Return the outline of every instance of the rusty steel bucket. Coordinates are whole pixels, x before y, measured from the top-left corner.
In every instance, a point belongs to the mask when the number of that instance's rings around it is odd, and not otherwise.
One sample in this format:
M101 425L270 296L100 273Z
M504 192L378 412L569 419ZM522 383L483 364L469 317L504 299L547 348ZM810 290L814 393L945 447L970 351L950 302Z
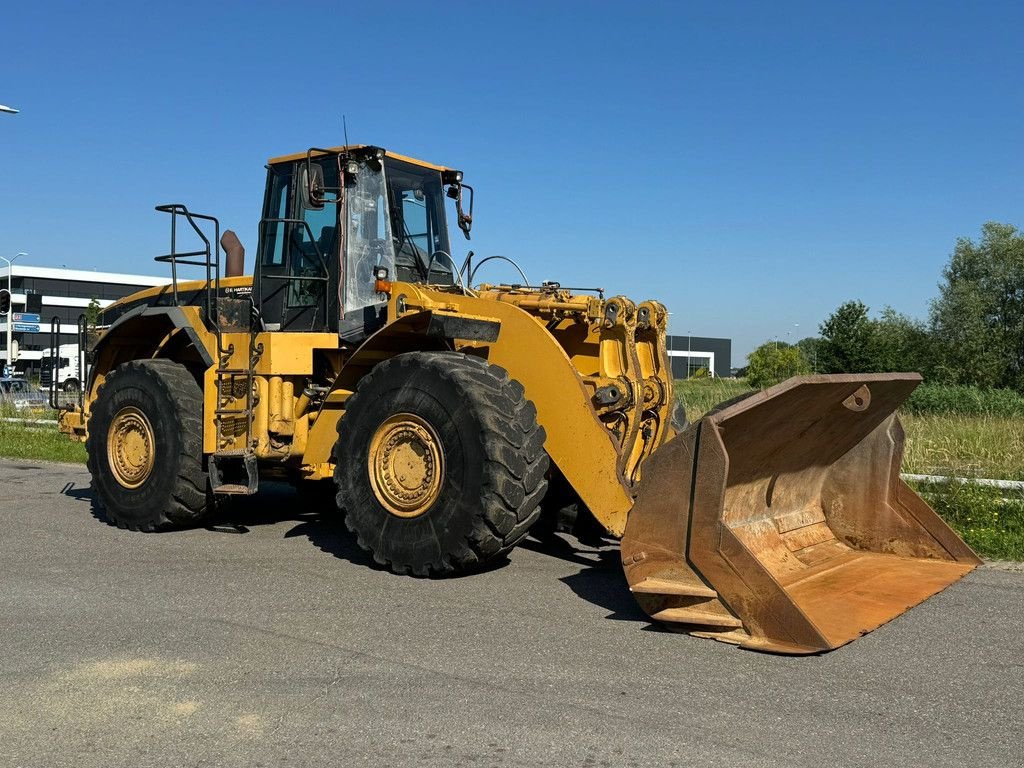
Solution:
M647 461L620 547L630 588L644 611L670 628L766 651L798 655L832 650L872 630L952 584L981 563L977 556L899 476L904 436L895 412L921 380L918 374L893 373L873 375L824 375L797 377L714 411L657 450Z

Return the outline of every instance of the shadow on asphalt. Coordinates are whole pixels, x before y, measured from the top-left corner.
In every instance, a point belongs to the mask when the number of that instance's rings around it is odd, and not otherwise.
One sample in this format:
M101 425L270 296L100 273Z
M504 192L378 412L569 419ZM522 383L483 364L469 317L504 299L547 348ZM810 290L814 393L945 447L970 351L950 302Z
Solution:
M246 534L253 528L292 521L297 523L284 534L285 538L305 536L319 549L338 558L359 565L379 569L370 556L358 547L353 536L345 530L340 513L322 515L318 510L328 501L327 497L297 492L291 485L283 483L265 483L256 495L249 497L224 497L217 510L203 527L211 533L230 534ZM90 487L68 483L61 491L64 496L89 504L89 512L96 520L113 527L118 526L107 518L103 509L95 500ZM179 531L170 530L145 535L173 535Z
M598 549L578 549L571 540L558 535L526 538L519 547L584 566L576 573L561 579L578 597L611 612L607 619L629 621L649 621L632 597L620 563L618 544L609 544Z
M322 514L318 510L331 501L329 494L297 492L289 483L266 483L255 496L227 498L205 527L210 533L245 534L255 527L290 522L296 523L284 534L284 538L305 537L320 550L336 558L376 570L386 570L356 544L355 536L345 529L341 512ZM573 539L551 534L542 538L528 537L518 546L536 553L583 566L579 572L561 579L575 594L587 601L610 611L609 620L645 621L646 617L632 598L619 562L619 549L615 543L597 549L577 547ZM90 487L68 483L61 491L64 496L89 504L90 515L105 524L114 526L94 499ZM488 571L506 567L510 560L502 558L482 569Z

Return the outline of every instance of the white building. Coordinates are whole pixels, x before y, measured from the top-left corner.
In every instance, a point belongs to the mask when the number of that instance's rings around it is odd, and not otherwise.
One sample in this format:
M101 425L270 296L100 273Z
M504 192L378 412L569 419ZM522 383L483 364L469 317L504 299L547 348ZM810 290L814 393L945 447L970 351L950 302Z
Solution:
M15 360L15 367L18 371L37 370L44 349L50 346L51 319L58 317L62 343L75 343L78 317L84 313L92 300L96 299L103 308L118 299L144 289L169 284L171 278L120 273L24 265L16 262L10 268L10 286L12 293L12 311L0 323L0 360L6 362L8 355L6 347L7 327L4 322L11 323L13 339L17 342L18 353ZM0 288L8 288L8 265L0 266ZM28 313L28 304L33 309L37 302L41 304L41 311Z

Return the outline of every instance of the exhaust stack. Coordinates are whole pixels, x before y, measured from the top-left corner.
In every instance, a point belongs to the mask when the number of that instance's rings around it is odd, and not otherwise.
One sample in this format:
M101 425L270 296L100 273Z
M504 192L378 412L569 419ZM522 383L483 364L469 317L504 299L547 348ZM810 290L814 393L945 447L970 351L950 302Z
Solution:
M221 237L220 243L226 254L225 270L224 277L235 277L244 275L244 261L245 251L244 247L235 233L231 230L226 230Z

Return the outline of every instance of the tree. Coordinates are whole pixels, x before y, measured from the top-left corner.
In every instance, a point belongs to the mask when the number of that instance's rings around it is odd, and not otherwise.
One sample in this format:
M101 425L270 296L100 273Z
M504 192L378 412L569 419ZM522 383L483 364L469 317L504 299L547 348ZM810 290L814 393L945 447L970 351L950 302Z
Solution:
M818 370L827 373L851 373L872 372L876 369L872 361L872 350L873 326L868 317L868 307L859 301L848 301L840 306L834 313L821 324L820 331L822 338L819 350Z
M761 345L748 355L747 380L751 386L764 388L775 384L791 376L810 373L808 362L799 348L785 343L772 341Z
M931 340L926 324L898 312L888 305L883 310L880 318L871 322L871 335L869 339L869 352L874 371L907 371L928 372L932 370Z
M85 313L87 327L90 329L95 330L99 323L102 311L102 308L98 299L94 297L90 301L86 309Z
M1024 236L1012 225L989 222L983 225L980 243L960 237L943 274L939 297L931 304L930 327L935 344L936 373L939 378L954 383L994 387L1011 387L1024 392L1024 247Z
M807 337L798 341L795 346L800 349L809 366L812 373L816 373L821 370L819 361L823 340L818 337Z
M98 299L94 297L90 301L85 311L86 325L86 347L87 351L92 352L98 337L98 326L102 318L102 308Z

